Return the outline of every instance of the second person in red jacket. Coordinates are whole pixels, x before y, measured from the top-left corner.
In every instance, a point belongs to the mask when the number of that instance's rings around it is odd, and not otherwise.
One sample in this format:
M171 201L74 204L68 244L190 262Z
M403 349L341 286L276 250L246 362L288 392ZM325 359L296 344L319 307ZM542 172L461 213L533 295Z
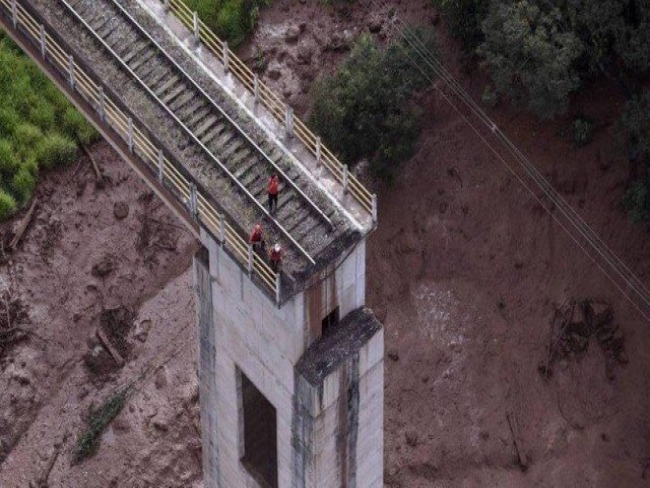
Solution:
M277 210L277 206L279 190L279 179L277 175L273 174L270 179L268 185L268 199L269 211L272 215Z

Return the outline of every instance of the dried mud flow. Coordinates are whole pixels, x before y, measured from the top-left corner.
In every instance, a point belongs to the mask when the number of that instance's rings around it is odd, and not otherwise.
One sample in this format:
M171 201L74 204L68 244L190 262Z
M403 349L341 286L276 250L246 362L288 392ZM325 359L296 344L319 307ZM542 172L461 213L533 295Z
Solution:
M418 151L391 186L379 185L360 173L379 194L380 225L368 242L368 303L384 323L386 336L385 435L385 484L392 487L632 488L650 486L650 384L650 328L617 291L488 153L466 125L431 89L416 101L426 111ZM7 289L0 302L16 300L10 320L23 336L0 353L0 487L24 487L39 477L54 452L60 452L49 475L49 487L201 487L193 296L190 265L196 243L103 142L92 149L109 179L103 189L96 188L88 160L47 176L40 188L36 217L18 249L0 268ZM623 143L615 123L624 100L614 86L597 82L576 99L567 117L545 124L504 105L489 113L643 282L649 282L648 228L630 225L619 205L629 175ZM309 86L320 73L333 69L362 31L385 40L385 14L366 2L328 6L312 1L275 0L262 14L258 31L240 53L263 73L264 79L306 114L310 109ZM133 381L136 386L126 405L103 436L96 456L71 467L71 454L88 414L121 386ZM413 23L436 23L445 64L479 100L486 81L480 72L466 69L457 46L448 40L442 23L428 0L404 0L393 4L399 16ZM578 150L562 135L578 112L598 121L594 142ZM119 368L99 336L103 335L126 364ZM8 320L0 318L1 335Z

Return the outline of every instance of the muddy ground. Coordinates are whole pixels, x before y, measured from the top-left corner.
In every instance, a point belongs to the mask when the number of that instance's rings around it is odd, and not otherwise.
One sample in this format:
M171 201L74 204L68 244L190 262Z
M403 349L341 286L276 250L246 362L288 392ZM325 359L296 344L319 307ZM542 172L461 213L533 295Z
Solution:
M417 153L390 187L367 181L379 194L380 224L368 243L368 301L386 326L385 485L401 487L650 487L650 385L650 328L626 301L488 153L466 125L431 90L418 101L427 110ZM63 443L49 478L51 487L201 486L190 260L195 243L173 218L103 143L93 150L113 183L98 191L87 160L48 176L40 188L37 217L16 254L0 270L29 312L19 325L30 334L4 356L0 378L0 443L6 459L0 466L0 486L22 487L38 476L57 444ZM565 117L549 124L540 122L505 104L489 113L645 283L649 282L648 227L629 224L619 204L630 173L616 122L623 100L616 88L600 81L587 88ZM362 31L384 38L383 15L364 3L327 7L313 1L276 0L262 15L259 31L241 53L304 114L310 110L309 87L319 72L332 69ZM70 466L72 446L90 407L98 405L118 387L136 380L126 407L104 436L96 456L79 465ZM446 37L444 26L428 1L402 0L395 7L406 20L437 24L445 63L478 99L486 82L483 74L464 68L458 47ZM580 314L561 325L556 311L588 298L612 305L610 330L619 355L601 344L604 333L583 328ZM577 112L597 120L595 141L577 150L566 132ZM126 365L121 371L98 342L94 329L113 323ZM126 202L130 213L121 221L114 216L115 202Z

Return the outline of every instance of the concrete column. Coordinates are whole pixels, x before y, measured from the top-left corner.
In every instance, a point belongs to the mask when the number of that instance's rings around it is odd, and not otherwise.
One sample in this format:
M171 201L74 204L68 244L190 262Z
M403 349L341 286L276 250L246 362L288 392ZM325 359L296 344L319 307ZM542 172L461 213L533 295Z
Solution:
M203 468L205 488L221 488L218 469L219 463L218 446L214 435L217 431L217 414L216 355L215 330L213 319L212 286L209 268L209 253L203 248L195 254L193 262L194 274L194 283L196 295L196 307L199 343L199 375Z

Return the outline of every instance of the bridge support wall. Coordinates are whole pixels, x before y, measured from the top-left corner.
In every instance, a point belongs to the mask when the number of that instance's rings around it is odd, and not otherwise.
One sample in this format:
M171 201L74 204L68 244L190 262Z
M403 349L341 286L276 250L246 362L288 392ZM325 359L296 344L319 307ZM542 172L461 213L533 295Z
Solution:
M366 290L359 280L365 280L365 241L360 244L314 283L307 291L295 295L280 308L251 281L248 276L207 233L202 233L204 248L195 256L194 265L199 336L199 366L204 474L206 488L239 487L278 487L282 488L323 487L383 487L383 330L372 314L362 307ZM320 321L336 310L343 316L338 322L331 325L326 337L322 333Z

